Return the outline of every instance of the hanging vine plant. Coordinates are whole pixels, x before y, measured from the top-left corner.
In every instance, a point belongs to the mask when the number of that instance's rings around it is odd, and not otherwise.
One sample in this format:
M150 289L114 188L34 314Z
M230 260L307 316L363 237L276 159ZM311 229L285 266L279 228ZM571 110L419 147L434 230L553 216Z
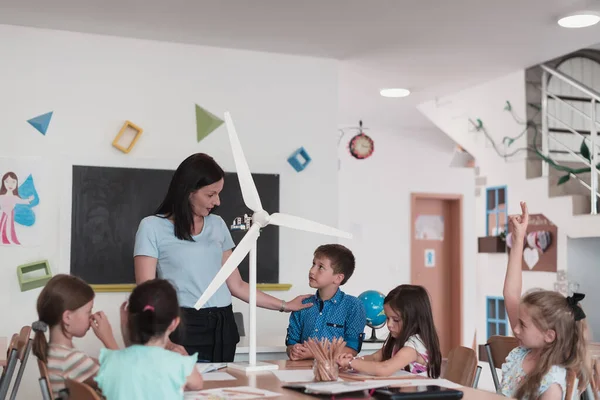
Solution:
M533 145L524 147L518 148L508 153L504 153L500 151L497 144L488 132L481 119L476 119L476 121L469 119L470 123L473 125L476 132L482 132L500 157L507 159L523 151L527 151L532 152L543 161L548 163L550 167L558 171L565 172L565 174L559 178L557 185L561 185L569 181L572 176L576 178L579 174L591 172L591 167L587 166L582 168L573 168L559 164L550 157L543 154L537 145L537 140L539 132L539 125L532 120L522 121L514 114L511 103L507 100L504 110L510 112L515 122L525 126L524 130L514 137L503 136L502 142L506 147L510 147L515 141L527 133L529 129L534 129L534 134ZM581 156L591 163L591 153L584 137L580 146L580 150ZM538 115L541 110L540 106L532 103L526 104L538 111L534 117ZM600 161L595 167L600 170Z

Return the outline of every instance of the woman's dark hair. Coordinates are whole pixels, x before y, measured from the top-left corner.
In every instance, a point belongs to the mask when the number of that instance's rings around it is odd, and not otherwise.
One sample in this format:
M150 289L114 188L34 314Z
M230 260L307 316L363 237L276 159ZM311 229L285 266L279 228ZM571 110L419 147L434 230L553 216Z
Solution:
M175 172L170 183L167 193L162 203L154 214L162 215L166 218L172 218L174 223L174 232L177 239L192 241L193 211L189 201L190 194L204 187L217 182L224 178L225 173L212 157L203 153L196 153L185 159L179 166Z
M167 330L175 318L179 317L179 306L175 288L168 281L161 279L155 279L144 282L136 287L129 298L128 305L128 323L129 339L132 344L146 344L150 339L163 335Z
M95 298L95 294L91 286L81 279L72 275L58 274L49 280L44 287L38 297L37 304L38 321L33 324L35 334L32 345L32 350L36 357L43 362L47 363L48 344L44 331L48 329L60 324L64 332L63 319L63 315L65 311L74 311L84 306ZM42 329L36 329L39 325Z
M441 371L441 364L442 360L438 336L434 324L429 296L425 288L415 285L401 285L390 291L384 300L384 304L388 304L392 309L400 315L402 322L402 331L399 337L395 340L390 334L385 343L383 349L383 360L387 360L391 358L395 347L402 348L406 342L411 336L419 335L425 346L428 352L429 359L427 369L427 375L432 378L439 378ZM407 365L406 370L410 370Z

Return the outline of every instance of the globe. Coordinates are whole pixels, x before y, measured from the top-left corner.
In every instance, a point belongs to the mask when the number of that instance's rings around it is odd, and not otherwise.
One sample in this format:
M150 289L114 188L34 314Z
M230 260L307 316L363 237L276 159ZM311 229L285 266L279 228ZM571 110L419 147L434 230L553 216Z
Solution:
M364 340L367 342L382 342L383 340L377 339L375 331L384 326L387 318L384 312L384 302L385 296L380 292L373 290L367 290L358 296L364 307L366 313L367 325L372 328L371 338Z

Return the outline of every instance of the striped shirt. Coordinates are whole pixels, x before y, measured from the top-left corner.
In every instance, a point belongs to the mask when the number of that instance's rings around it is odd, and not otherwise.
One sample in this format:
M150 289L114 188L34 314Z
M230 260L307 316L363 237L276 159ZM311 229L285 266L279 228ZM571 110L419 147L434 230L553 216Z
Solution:
M83 382L97 374L99 367L97 363L90 357L81 351L74 348L70 348L66 346L54 344L49 344L47 360L47 365L49 376L54 398L59 397L59 391L66 388L65 379L71 379L79 382Z

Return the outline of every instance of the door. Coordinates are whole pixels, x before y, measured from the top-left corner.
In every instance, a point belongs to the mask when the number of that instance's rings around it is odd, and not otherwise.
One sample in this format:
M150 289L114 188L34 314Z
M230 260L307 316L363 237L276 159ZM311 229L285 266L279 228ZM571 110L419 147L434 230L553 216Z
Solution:
M439 338L442 356L446 357L451 349L461 344L461 335L462 317L461 313L462 281L462 242L461 215L462 197L454 195L420 194L413 194L411 205L411 284L425 286L430 296L434 321Z

